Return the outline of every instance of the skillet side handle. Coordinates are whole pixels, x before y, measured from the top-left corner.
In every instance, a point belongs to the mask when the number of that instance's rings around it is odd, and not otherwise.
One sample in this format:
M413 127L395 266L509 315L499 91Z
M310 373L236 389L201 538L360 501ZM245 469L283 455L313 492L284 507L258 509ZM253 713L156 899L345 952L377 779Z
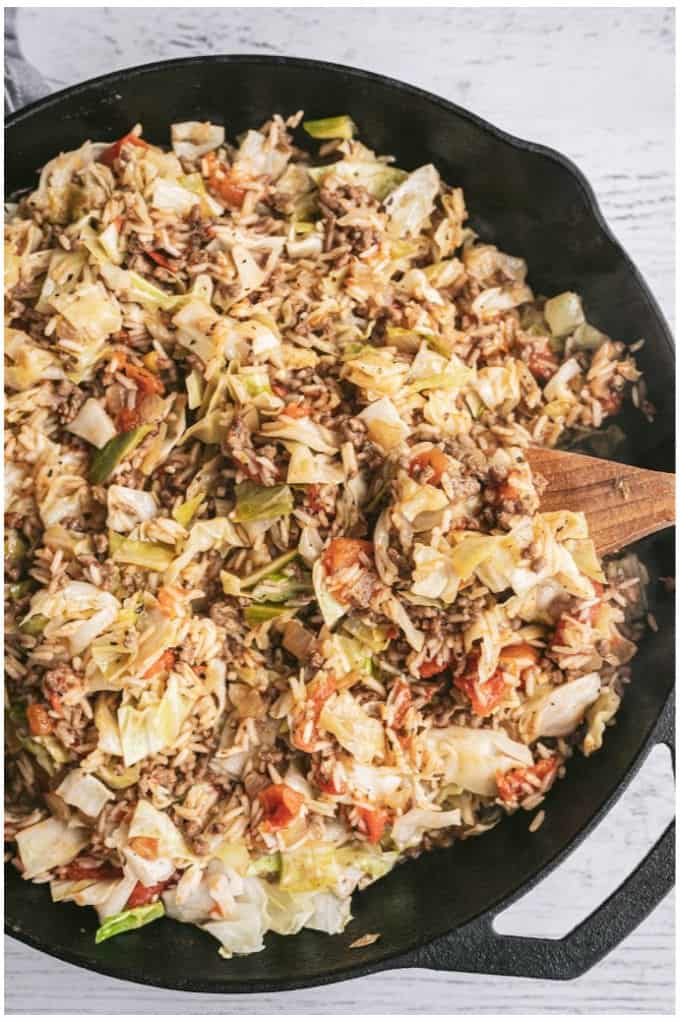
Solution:
M675 880L675 825L673 821L638 866L600 906L563 938L558 940L504 935L497 933L493 926L496 911L492 910L445 936L389 964L395 968L409 967L554 980L573 979L585 973L629 935L673 888ZM674 699L670 696L648 743L649 750L656 744L668 744L674 763Z
M9 114L49 94L52 90L34 66L26 60L21 51L17 28L17 8L5 8L5 68L4 77L5 113Z

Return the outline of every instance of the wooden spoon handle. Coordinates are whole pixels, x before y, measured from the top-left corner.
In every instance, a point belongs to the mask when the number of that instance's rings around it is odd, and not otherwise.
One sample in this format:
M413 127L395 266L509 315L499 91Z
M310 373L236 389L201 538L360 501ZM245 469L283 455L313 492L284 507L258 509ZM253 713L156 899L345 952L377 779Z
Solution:
M675 523L675 474L652 471L573 453L541 448L530 448L526 453L532 470L547 479L547 486L541 498L541 511L568 510L585 512L591 537L599 554L611 553L652 533Z

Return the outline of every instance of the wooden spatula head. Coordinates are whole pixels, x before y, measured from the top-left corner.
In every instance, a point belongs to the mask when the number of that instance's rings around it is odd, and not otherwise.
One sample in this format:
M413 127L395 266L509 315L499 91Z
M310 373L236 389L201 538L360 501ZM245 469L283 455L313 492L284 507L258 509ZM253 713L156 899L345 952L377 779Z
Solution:
M654 532L674 524L675 520L675 474L652 471L573 453L541 448L530 448L526 453L532 471L545 478L547 485L541 497L541 511L568 510L585 512L590 534L600 555L612 553Z

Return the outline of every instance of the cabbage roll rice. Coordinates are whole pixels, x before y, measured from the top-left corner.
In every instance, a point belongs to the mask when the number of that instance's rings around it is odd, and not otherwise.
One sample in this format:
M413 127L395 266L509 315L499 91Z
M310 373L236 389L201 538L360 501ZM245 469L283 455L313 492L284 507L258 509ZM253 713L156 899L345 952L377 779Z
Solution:
M594 754L617 711L643 618L645 570L631 557L602 566L580 513L539 513L540 485L523 456L528 444L572 443L603 425L632 389L642 418L651 414L631 351L587 322L579 295L534 296L523 260L482 241L468 228L464 196L428 164L408 172L365 146L348 116L303 123L299 113L227 141L224 127L198 121L171 125L169 151L146 141L139 126L116 142L88 142L46 164L36 189L9 206L6 247L6 719L9 858L26 880L48 885L53 899L91 907L92 935L98 942L166 916L209 932L226 956L262 950L268 931L341 933L351 917L351 895L423 851L485 833L507 814L528 809L527 826L573 754Z

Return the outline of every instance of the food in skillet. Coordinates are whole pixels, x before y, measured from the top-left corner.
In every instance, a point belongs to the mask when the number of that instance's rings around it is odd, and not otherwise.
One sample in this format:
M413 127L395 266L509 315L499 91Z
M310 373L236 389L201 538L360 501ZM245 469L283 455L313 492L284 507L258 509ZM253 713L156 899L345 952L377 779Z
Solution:
M224 955L259 951L266 932L342 931L350 917L350 895L424 850L483 833L516 809L535 810L578 747L587 756L598 749L618 707L636 637L644 577L632 558L601 567L579 513L538 513L539 486L522 455L529 443L552 445L589 434L620 409L625 387L640 388L639 373L624 346L588 324L576 293L538 300L526 282L526 263L483 242L467 227L464 197L429 164L407 174L357 141L347 116L304 125L322 147L314 160L291 142L301 116L275 118L231 145L220 126L192 122L172 125L172 152L151 146L137 129L113 144L86 143L45 166L37 189L9 208L6 249L7 828L12 862L27 880L48 884L54 900L94 906L100 918L97 942L165 915L197 925L218 939Z

